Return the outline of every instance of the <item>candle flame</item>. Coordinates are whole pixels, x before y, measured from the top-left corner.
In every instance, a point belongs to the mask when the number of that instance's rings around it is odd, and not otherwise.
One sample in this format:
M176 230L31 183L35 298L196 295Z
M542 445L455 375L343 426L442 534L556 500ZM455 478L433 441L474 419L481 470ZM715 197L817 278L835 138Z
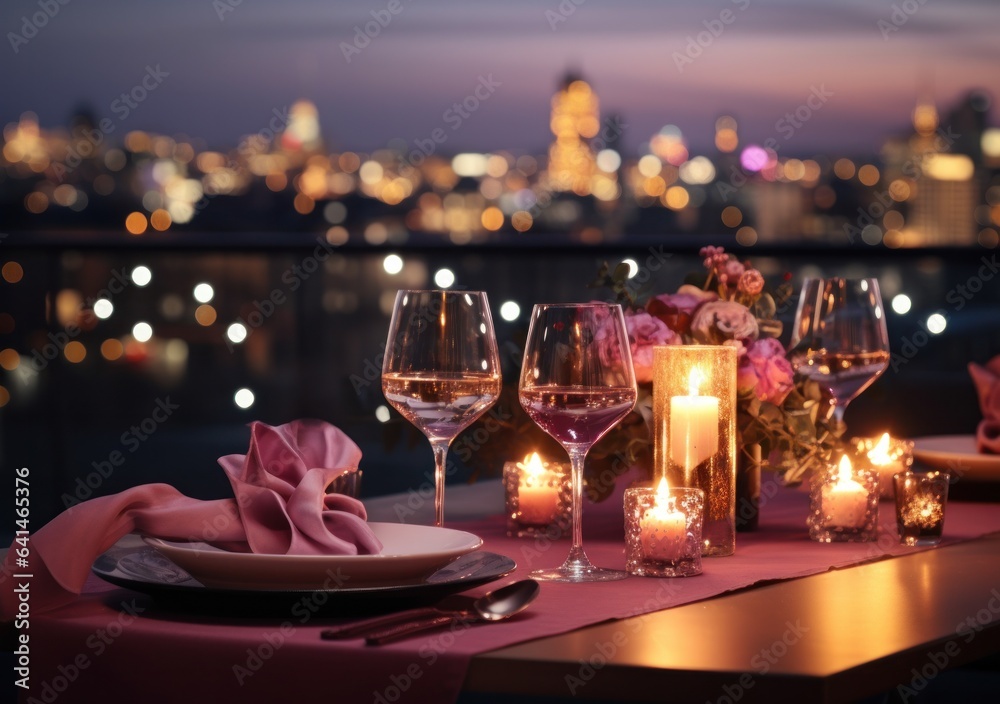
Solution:
M868 458L876 465L885 465L892 461L892 459L889 454L889 447L890 437L886 431L874 448L867 453Z
M839 465L837 479L837 483L840 484L847 482L852 481L852 466L849 458L846 454L842 456Z
M660 520L664 519L666 515L675 511L675 497L671 495L669 487L665 476L660 479L654 496L654 500L652 509L653 515Z
M524 461L520 466L530 477L537 477L545 471L541 459L537 452L534 452L527 456L526 456Z
M699 367L695 366L691 370L689 378L689 396L699 396L699 388L707 379L706 375L701 371Z
M670 495L669 487L666 478L662 477L657 485L656 494L657 501L665 501Z

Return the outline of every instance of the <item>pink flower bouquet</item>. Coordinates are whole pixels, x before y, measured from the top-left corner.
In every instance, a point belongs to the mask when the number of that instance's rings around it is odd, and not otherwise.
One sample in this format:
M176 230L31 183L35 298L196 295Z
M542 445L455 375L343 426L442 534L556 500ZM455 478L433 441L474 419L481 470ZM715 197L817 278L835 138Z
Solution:
M765 466L780 470L788 483L798 481L806 472L826 461L840 445L841 428L835 428L828 392L804 378L797 378L779 339L783 327L776 314L788 304L791 295L790 274L773 294L766 291L764 275L748 261L740 261L720 247L705 247L700 251L705 271L689 277L675 292L649 296L644 302L632 292L626 264L612 270L605 263L592 286L611 288L623 306L640 396L635 412L612 431L591 453L595 471L606 471L606 465L650 465L651 392L653 348L658 345L702 344L731 345L738 349L738 444L742 451L760 444Z

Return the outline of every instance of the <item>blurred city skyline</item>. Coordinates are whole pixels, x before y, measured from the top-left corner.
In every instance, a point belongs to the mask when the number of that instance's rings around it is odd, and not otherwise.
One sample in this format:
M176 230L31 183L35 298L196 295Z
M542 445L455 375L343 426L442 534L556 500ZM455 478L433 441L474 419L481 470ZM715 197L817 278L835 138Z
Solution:
M324 137L330 147L373 151L399 139L411 145L444 127L449 137L441 152L508 149L540 154L551 139L548 117L552 93L567 70L584 75L600 97L601 116L622 115L621 151L636 154L664 124L676 124L694 150L708 150L715 136L715 118L733 114L746 141L787 138L787 155L821 152L875 154L888 138L908 131L916 102L953 105L972 89L1000 87L999 7L987 1L842 3L729 0L713 3L564 2L495 4L396 0L355 3L303 0L261 7L246 0L183 0L168 4L103 0L93 12L84 5L28 2L4 4L0 16L8 46L2 52L0 123L14 122L28 110L46 127L65 126L82 106L128 130L188 135L212 145L227 146L266 127L273 116L303 97L316 104ZM818 91L829 98L787 137L788 119ZM142 101L121 100L145 81ZM478 89L488 97L454 110Z

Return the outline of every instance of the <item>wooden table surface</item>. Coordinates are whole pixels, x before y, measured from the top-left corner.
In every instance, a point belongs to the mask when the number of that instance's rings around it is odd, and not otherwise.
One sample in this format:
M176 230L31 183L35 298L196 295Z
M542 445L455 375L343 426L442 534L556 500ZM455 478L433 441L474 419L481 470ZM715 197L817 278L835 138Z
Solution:
M983 539L758 587L625 620L607 623L494 651L474 658L465 682L466 691L634 701L754 702L759 701L847 702L889 690L903 684L918 692L924 678L1000 651L1000 533Z

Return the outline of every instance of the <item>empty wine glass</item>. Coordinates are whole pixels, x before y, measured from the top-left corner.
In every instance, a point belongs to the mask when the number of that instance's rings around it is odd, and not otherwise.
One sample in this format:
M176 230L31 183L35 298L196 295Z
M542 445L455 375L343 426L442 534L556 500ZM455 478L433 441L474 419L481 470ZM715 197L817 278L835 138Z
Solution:
M834 418L841 425L847 405L878 378L888 366L890 355L884 310L877 280L873 278L854 279L834 278L809 278L805 280L797 309L791 343L790 360L795 370L829 389L834 401Z
M443 526L443 500L447 451L454 438L495 403L501 391L501 375L496 341L486 293L473 291L431 291L401 290L396 294L382 371L382 388L387 401L426 435L431 444L435 461L435 525Z
M531 573L537 579L568 582L605 581L625 578L626 572L600 568L591 564L582 547L582 493L585 458L591 446L633 409L637 395L628 337L621 308L618 304L591 303L587 304L538 304L532 312L519 384L520 403L532 420L564 447L570 457L572 470L572 548L562 567Z

